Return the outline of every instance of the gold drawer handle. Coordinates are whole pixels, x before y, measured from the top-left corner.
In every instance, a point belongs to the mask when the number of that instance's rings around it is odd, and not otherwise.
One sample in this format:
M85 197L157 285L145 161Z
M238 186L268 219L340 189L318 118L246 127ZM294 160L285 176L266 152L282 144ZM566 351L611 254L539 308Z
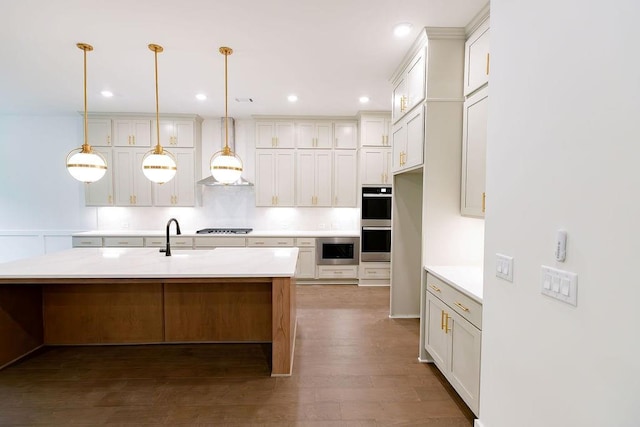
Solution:
M469 312L469 308L465 307L465 306L458 302L455 302L455 305L462 309L463 311L468 312Z
M441 330L444 330L445 328L445 313L442 309L441 311Z
M441 289L434 285L429 285L430 288L437 292L441 292Z

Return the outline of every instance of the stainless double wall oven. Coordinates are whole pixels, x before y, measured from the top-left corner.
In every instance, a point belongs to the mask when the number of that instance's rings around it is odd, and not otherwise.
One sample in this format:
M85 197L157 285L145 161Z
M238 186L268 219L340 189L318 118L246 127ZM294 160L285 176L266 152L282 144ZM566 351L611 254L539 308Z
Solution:
M389 186L363 186L362 191L361 218L361 261L380 262L386 262L390 261L391 246L391 222L392 200L392 188Z

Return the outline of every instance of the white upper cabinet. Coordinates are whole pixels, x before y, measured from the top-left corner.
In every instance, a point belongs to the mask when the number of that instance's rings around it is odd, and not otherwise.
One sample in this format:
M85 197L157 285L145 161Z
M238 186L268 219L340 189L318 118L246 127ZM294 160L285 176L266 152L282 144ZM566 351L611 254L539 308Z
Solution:
M295 150L281 150L263 149L261 150L256 150L256 180L255 184L256 206L294 206L295 202L294 184L295 176Z
M357 207L357 156L355 151L344 150L334 151L334 170L333 174L334 178L333 189L334 189L333 202L333 206L338 207Z
M489 20L487 19L475 30L467 40L465 44L465 73L464 92L467 96L489 82L490 69Z
M476 92L465 101L463 113L462 171L461 182L461 213L467 216L484 217L485 199L486 152L488 108L488 86Z
M391 175L392 153L392 148L364 148L360 150L360 174L361 184L371 184L375 185L386 184L391 184L392 180Z
M295 148L295 130L293 121L268 121L258 120L256 123L256 148Z
M297 206L332 206L332 150L310 150L308 151L298 151L297 156L297 167L296 194Z
M161 119L159 128L160 132L160 143L164 148L179 147L194 147L195 133L195 121L191 120L173 120ZM156 129L156 121L152 120L152 145L157 144Z
M424 116L424 105L413 111L396 124L393 129L392 139L393 147L393 161L392 167L393 173L396 173L415 168L423 165L424 129L425 125Z
M357 127L357 122L353 121L354 122L334 122L334 129L335 143L334 148L339 149L356 149L358 145Z
M192 149L176 148L171 151L175 155L177 162L177 169L175 177L171 181L161 184L152 184L154 188L154 206L195 206L195 180L194 153Z
M426 79L426 48L420 48L417 52L411 59L394 82L393 86L392 103L392 120L395 123L406 114L425 99Z
M151 146L151 120L143 119L117 119L113 121L114 146L120 146L124 147L129 146Z
M332 144L333 126L331 122L310 122L296 122L296 146L299 148L332 148Z
M360 121L360 129L361 147L384 147L391 146L389 134L391 118L389 114L381 115L368 115L362 114Z
M121 148L113 150L114 177L116 205L121 206L152 206L152 189L151 182L144 175L142 171L142 160L147 151L147 148Z
M101 146L105 147L112 146L112 124L110 119L87 119L88 143L92 146Z
M113 187L113 167L112 152L110 148L93 147L94 152L101 154L105 158L107 165L107 170L104 176L99 180L89 184L85 182L85 206L114 206Z

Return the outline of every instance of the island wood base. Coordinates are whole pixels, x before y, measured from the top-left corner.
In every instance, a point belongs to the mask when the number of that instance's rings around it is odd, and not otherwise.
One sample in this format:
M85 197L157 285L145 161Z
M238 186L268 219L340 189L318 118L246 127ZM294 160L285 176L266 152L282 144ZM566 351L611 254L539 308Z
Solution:
M276 278L250 278L136 279L29 279L19 280L0 279L0 366L6 365L43 345L129 344L231 342L272 342L272 375L290 375L292 367L296 319L296 291L294 278L280 277Z

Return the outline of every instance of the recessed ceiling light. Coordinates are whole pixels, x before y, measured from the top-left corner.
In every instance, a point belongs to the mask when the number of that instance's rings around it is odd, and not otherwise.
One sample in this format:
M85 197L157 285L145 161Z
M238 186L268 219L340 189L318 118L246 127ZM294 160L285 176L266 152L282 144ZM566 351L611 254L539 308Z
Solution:
M207 99L207 97L206 95L202 93L199 93L194 96L198 99L198 100L203 101Z
M404 37L408 35L411 31L412 27L412 24L408 23L404 22L406 23L400 23L395 26L394 27L393 32L396 37Z
M365 104L363 103L368 103L370 100L370 98L366 96L362 96L359 98L359 102Z
M298 96L294 94L292 94L287 97L287 98L289 102L296 102L298 100Z
M102 92L101 90L101 95L104 97L108 98L113 97L114 93L108 90L103 90Z

